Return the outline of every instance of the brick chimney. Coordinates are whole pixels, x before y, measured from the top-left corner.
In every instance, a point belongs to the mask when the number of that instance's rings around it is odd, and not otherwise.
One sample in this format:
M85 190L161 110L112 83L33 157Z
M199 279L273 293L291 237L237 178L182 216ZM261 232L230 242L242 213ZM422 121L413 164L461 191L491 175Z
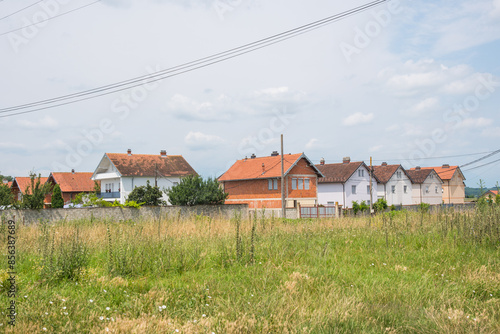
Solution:
M166 150L162 150L160 151L160 155L162 158L166 158L167 157L167 153Z
M273 151L271 155L273 157L279 156L279 155L278 151Z
M421 169L420 165L419 167L418 165L415 169L416 171L420 171Z
M262 174L265 174L265 165L266 164L262 163Z
M383 166L388 166L387 162L383 162L382 165Z
M346 164L350 163L351 162L351 158L349 157L344 157L343 159L343 163Z
M129 150L128 148L127 153L130 157L132 154L132 150L130 149Z
M325 159L323 158L321 158L320 163L320 165L325 165Z
M255 159L256 157L255 153L254 155L253 153L251 156L251 159Z
M75 169L72 169L71 172L73 174L75 174Z
M442 168L450 168L450 165L448 164L443 164Z

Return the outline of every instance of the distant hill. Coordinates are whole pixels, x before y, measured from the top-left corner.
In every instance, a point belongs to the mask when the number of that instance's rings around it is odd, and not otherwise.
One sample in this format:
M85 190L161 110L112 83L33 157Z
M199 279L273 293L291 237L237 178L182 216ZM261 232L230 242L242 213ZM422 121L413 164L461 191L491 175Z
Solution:
M466 187L465 190L465 194L466 198L470 198L474 197L475 198L481 195L481 189L479 188L474 188ZM484 193L490 190L497 190L496 186L491 188L483 188L483 193Z

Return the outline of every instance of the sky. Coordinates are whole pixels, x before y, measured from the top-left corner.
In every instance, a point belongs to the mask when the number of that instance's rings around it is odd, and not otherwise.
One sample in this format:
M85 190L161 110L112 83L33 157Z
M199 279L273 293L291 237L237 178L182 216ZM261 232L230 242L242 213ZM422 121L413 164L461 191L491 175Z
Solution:
M25 177L32 171L46 176L55 171L93 172L105 153L159 154L162 149L173 155L182 155L198 173L206 177L218 177L236 161L252 154L267 156L280 149L280 135L284 135L284 153L304 153L314 162L338 163L346 156L355 161L401 164L406 168L447 164L463 166L467 186L477 187L481 178L489 188L500 181L500 153L469 165L500 147L500 0L389 1L293 38L216 64L127 90L62 106L16 115L3 109L76 93L163 70L263 39L366 4L371 1L291 0L100 0L1 0L0 8L0 174Z

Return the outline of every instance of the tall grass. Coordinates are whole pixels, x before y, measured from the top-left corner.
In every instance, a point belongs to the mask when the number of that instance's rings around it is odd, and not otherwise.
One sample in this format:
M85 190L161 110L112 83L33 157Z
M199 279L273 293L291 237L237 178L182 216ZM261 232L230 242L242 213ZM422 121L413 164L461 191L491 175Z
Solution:
M20 226L18 232L18 325L6 332L67 332L83 332L146 333L170 332L203 333L243 333L266 332L312 333L391 332L441 333L500 332L500 236L499 232L500 210L491 206L476 211L460 212L449 210L432 213L391 212L373 217L312 220L294 220L266 219L263 213L255 212L247 221L237 214L230 220L201 216L184 217L180 215L160 217L150 221L89 221L42 223L35 226ZM4 284L7 271L5 267L0 272L0 304L8 305ZM6 240L1 238L0 249L7 249Z

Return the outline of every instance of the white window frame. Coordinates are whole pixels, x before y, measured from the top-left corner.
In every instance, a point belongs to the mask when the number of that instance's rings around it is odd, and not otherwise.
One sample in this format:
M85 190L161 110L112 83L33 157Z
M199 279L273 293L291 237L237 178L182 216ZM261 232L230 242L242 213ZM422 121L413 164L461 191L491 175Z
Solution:
M352 190L352 194L357 194L357 189L356 185L352 185L351 192Z
M304 188L304 179L300 178L298 180L298 184L297 188L300 190L303 190Z
M304 189L306 190L310 190L310 179L306 178L305 180L304 178Z
M296 178L292 178L292 190L297 190L297 180Z
M393 185L391 187L391 193L394 194L396 193L396 187L397 186Z

